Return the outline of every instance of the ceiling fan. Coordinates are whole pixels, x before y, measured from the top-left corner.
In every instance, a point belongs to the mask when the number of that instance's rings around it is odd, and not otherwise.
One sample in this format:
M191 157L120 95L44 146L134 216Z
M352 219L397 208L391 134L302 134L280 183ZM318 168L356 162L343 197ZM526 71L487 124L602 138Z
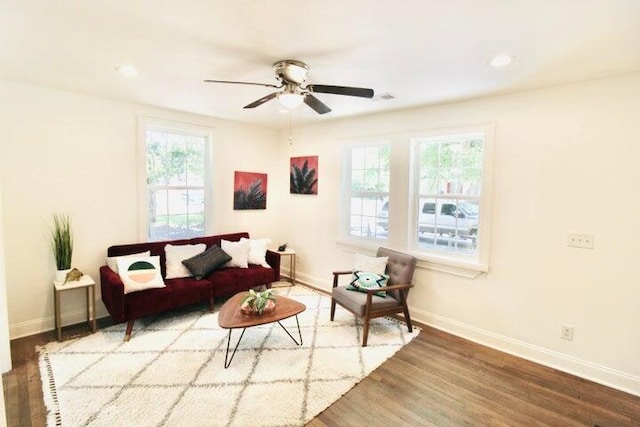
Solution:
M253 85L269 87L283 90L271 93L245 106L244 108L255 108L277 97L282 105L290 109L296 108L304 102L306 104L319 114L324 114L330 112L330 108L312 94L317 93L324 93L367 98L373 98L374 94L373 89L342 86L311 84L304 86L309 68L305 63L295 60L281 60L272 64L276 79L280 85L261 83L220 80L204 80L205 82Z

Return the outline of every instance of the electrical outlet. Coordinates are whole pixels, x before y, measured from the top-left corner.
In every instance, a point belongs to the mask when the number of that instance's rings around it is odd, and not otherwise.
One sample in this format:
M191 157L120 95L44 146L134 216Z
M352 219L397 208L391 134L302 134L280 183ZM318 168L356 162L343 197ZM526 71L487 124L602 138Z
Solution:
M561 339L572 341L573 337L574 329L574 327L569 325L562 325L561 328Z
M593 249L594 245L594 235L589 233L567 233L567 246L572 247L589 249Z

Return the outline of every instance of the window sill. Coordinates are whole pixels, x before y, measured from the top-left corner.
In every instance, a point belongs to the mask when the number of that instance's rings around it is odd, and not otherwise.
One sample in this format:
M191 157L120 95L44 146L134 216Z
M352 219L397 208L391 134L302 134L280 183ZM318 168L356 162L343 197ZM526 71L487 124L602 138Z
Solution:
M417 268L431 270L449 274L470 279L474 279L478 277L482 274L488 272L488 265L456 259L432 256L414 252L400 248L393 248L387 245L385 241L362 241L354 239L341 239L335 242L341 248L350 252L363 252L369 255L375 255L378 247L382 246L412 255L417 258Z
M423 254L410 253L418 259L417 266L418 268L431 270L449 274L470 279L474 279L478 277L482 274L488 272L488 266L481 264L472 262L468 262L446 258L442 258L431 256L427 256Z

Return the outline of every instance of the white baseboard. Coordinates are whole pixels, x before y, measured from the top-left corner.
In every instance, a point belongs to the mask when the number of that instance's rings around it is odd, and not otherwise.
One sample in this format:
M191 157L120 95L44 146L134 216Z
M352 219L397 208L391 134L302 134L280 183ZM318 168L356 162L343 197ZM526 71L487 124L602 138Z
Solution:
M412 319L435 328L469 340L488 347L546 366L619 390L635 395L640 396L640 377L632 375L573 357L562 353L531 344L466 324L418 309L411 307L410 311Z
M466 324L410 306L410 312L413 320L491 348L546 366L640 397L640 377L639 377L586 361L561 353ZM297 281L317 289L330 291L331 287L328 281L298 273Z
M586 379L635 395L640 396L640 377L632 375L557 352L466 324L413 307L409 307L413 319L419 322L488 347ZM10 325L10 337L13 339L31 335L54 329L55 323L53 315L44 318L27 321ZM330 291L331 286L328 281L298 273L296 278L299 283L324 291ZM86 312L84 308L62 314L62 325L68 325L84 322L86 318ZM98 309L98 319L108 314L102 310Z
M14 339L32 335L55 329L55 317L51 315L43 318L35 319L23 322L10 324L10 339ZM86 322L86 308L83 308L75 310L71 310L61 313L61 320L63 326L76 324ZM108 316L107 312L99 307L96 314L97 318Z

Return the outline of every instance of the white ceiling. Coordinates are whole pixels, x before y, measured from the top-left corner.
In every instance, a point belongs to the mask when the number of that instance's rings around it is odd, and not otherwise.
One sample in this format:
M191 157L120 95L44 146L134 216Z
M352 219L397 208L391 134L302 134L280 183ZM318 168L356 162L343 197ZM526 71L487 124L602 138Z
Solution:
M281 113L275 100L249 111L243 106L271 92L271 88L203 83L204 78L276 83L270 64L280 59L304 60L311 68L307 83L370 87L378 94L391 93L398 98L388 101L321 94L315 95L334 110L321 117L304 105L291 115L295 125L348 116L573 82L640 70L640 0L214 0L0 0L0 78L141 103L278 128L288 125L289 115ZM517 57L512 67L493 69L486 64L496 53L509 53ZM115 72L116 65L129 62L139 69L139 77L128 80Z

